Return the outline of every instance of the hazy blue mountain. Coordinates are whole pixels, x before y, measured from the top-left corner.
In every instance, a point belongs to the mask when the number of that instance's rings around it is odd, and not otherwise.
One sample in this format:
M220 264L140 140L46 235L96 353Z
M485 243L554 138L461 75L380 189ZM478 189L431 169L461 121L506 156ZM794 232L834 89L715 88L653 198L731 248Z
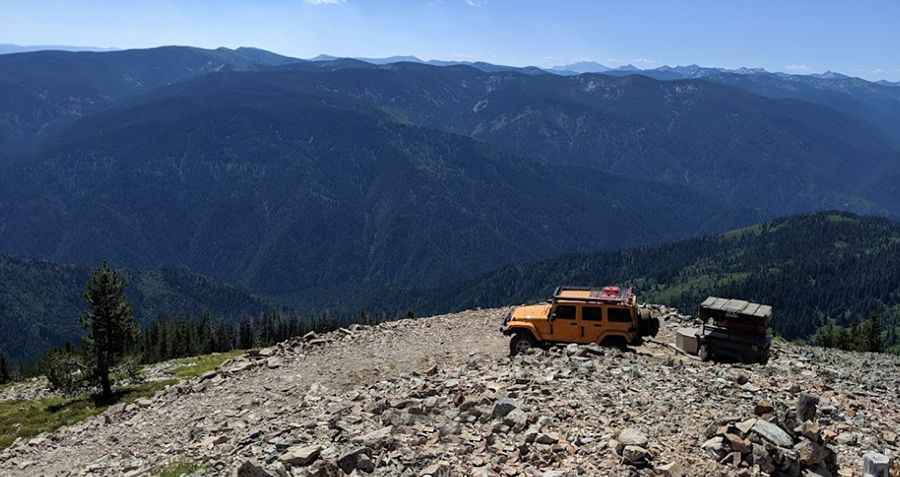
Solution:
M246 70L285 64L296 60L260 50L248 48L207 50L188 47L162 47L145 50L125 50L109 52L84 52L44 51L0 56L0 152L0 160L15 151L27 149L36 141L74 120L109 107L121 99L146 93L156 88L225 69Z
M336 73L354 71L353 81L374 85L382 84L362 72L383 73L383 69L328 72L225 72L174 85L125 105L78 121L24 167L12 168L0 178L0 249L22 256L44 257L63 262L90 263L105 257L138 269L175 264L271 295L310 297L330 288L348 289L445 283L509 263L577 250L607 249L684 237L749 221L756 215L731 212L708 196L673 185L656 184L640 177L618 176L583 166L541 163L515 156L466 137L398 122L370 101L343 90ZM468 67L457 67L474 79L485 74ZM454 70L419 65L435 72Z
M83 332L79 319L85 308L82 295L91 271L88 267L53 264L49 262L19 259L0 255L0 322L4 331L0 336L0 350L14 360L31 361L50 348L60 346L66 342L77 343ZM269 306L261 299L239 289L180 268L142 271L124 270L127 286L127 297L133 306L136 318L144 324L163 315L196 315L208 311L220 319L233 320L245 315L257 315Z
M876 202L866 185L897 163L898 153L878 129L839 112L809 102L766 98L735 88L703 80L657 81L640 76L581 75L572 77L552 75L530 76L512 73L488 73L461 66L437 68L417 64L405 63L381 66L367 65L338 68L325 74L297 74L291 87L311 91L327 90L346 97L359 98L400 121L469 136L498 146L518 155L557 165L574 165L692 188L736 206L757 207L768 213L789 213L827 208L897 213L898 204Z
M896 146L900 146L900 89L881 82L871 82L831 71L820 74L800 75L768 72L763 69L750 68L726 69L690 65L673 67L665 66L659 68L636 71L610 70L604 74L620 76L634 73L660 80L703 79L737 87L756 94L772 98L784 98L799 99L828 107L868 122L882 130Z
M411 62L378 65L354 59L296 60L253 49L213 50L172 47L108 53L45 52L0 56L0 118L4 141L28 145L28 155L0 147L13 159L0 166L0 251L68 263L93 263L105 257L135 269L180 266L293 303L321 306L343 301L360 303L375 290L438 286L509 264L562 254L657 243L716 231L774 215L828 208L900 214L900 155L879 128L813 94L807 99L751 93L739 77L783 86L793 79L753 72L712 74L703 78L660 81L635 73L563 76L482 65L434 66ZM855 80L810 78L828 85ZM337 296L330 293L350 288L359 296Z
M299 59L278 54L262 49L250 47L239 47L233 50L225 48L221 48L214 50L226 54L233 54L247 61L252 65L269 66L276 66L295 63L304 61ZM248 65L240 65L245 67Z
M116 48L85 47L58 45L27 45L5 44L0 44L0 54L25 53L30 52L51 50L52 51L69 51L73 52L80 51L103 52L116 51Z
M517 72L530 75L539 74L546 74L549 72L533 66L519 67L500 65L485 62L432 60L425 61L413 56L394 56L382 58L370 58L362 57L344 58L321 54L309 60L313 62L346 62L348 60L353 60L367 63L375 65L389 65L397 63L415 63L441 67L450 66L469 66L485 72Z
M583 61L569 64L556 66L550 69L551 72L559 72L566 75L574 73L574 74L591 73L602 73L614 69L599 63L591 61Z
M378 65L379 65L403 62L426 63L417 57L409 55L401 55L379 58L355 57L340 57L329 55L321 54L313 58L309 59L309 61L317 62L328 61L332 61L344 59L352 59Z

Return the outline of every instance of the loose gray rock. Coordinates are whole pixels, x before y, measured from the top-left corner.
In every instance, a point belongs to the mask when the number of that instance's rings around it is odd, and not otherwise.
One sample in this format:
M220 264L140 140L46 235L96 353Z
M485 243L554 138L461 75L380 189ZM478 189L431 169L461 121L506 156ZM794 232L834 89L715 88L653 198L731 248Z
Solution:
M758 419L751 430L772 443L781 447L792 447L793 443L791 436L777 425L763 419Z
M235 469L234 477L274 477L270 473L260 466L249 461L245 461Z
M280 462L288 466L307 466L314 462L319 456L322 450L322 447L318 445L309 445L307 446L295 446L288 448L286 452L279 457Z
M504 398L502 399L498 399L495 403L492 410L491 417L495 419L499 419L504 417L518 407L517 403L511 399Z

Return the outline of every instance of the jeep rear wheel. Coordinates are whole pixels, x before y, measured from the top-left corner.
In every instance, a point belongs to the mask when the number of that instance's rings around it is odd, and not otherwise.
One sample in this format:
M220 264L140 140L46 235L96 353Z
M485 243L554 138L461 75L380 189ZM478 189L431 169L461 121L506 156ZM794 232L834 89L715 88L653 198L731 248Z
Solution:
M533 338L528 334L521 332L514 334L510 341L510 356L527 353L535 344Z

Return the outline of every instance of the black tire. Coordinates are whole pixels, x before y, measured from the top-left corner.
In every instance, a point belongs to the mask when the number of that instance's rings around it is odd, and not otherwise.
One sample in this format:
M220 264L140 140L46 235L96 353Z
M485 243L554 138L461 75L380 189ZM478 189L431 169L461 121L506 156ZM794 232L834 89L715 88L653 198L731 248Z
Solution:
M649 312L649 310L645 309L641 310L638 329L641 336L647 336L654 337L658 334L660 327L660 320L657 318L653 318Z
M514 356L525 353L530 349L535 346L535 342L532 336L525 332L517 332L512 337L510 341L510 356Z
M700 360L705 362L709 360L710 356L709 351L707 345L703 344L705 345L701 345L698 351L698 356Z

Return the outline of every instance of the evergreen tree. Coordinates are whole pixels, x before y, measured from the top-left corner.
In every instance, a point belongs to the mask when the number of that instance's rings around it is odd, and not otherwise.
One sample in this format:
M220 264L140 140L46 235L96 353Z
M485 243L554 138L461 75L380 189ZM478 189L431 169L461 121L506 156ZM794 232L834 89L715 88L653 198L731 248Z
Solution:
M244 317L240 322L239 339L238 347L242 349L252 349L255 345L255 338L252 324L249 318Z
M88 363L91 376L100 387L102 397L107 399L112 396L112 386L110 380L110 370L119 363L137 336L138 328L133 316L131 307L124 296L125 283L120 274L113 270L104 262L93 273L87 285L84 295L88 308L82 318L82 323L87 332L84 342L85 357Z
M869 320L868 332L865 337L865 351L875 352L879 352L883 351L882 336L883 329L882 328L880 313L875 312Z
M10 382L12 379L12 373L8 362L4 354L0 353L0 384L4 384Z

